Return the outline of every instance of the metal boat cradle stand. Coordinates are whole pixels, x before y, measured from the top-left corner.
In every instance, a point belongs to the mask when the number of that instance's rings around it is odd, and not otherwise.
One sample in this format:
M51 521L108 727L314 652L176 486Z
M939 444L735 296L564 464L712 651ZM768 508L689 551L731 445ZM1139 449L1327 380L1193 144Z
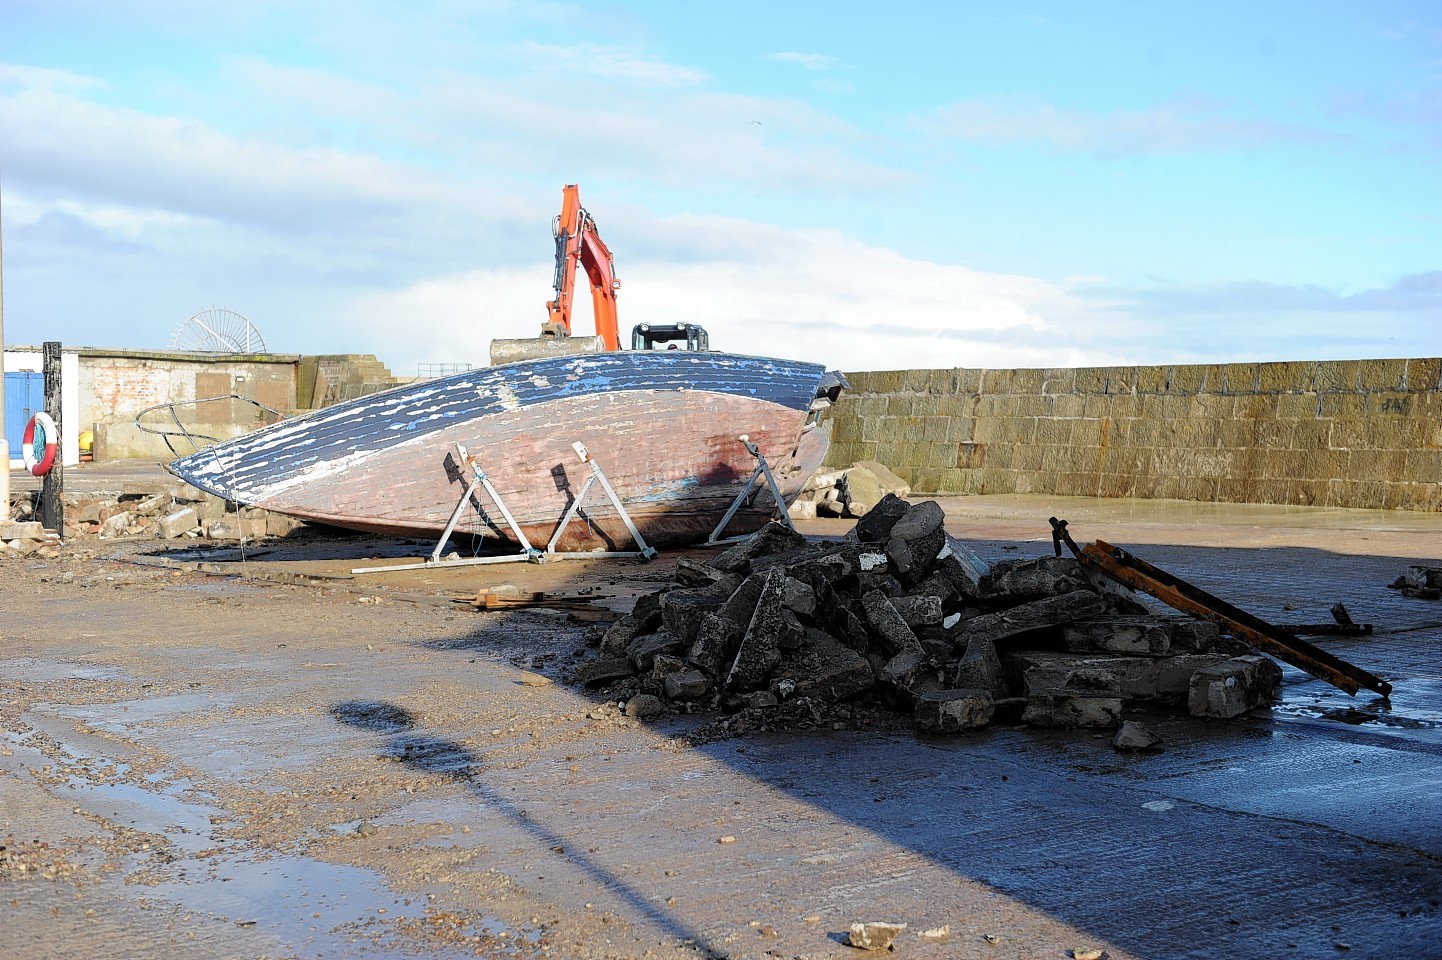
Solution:
M428 558L422 561L351 569L352 575L438 567L520 562L542 563L549 559L616 557L653 559L658 551L648 545L600 466L579 440L571 446L589 469L586 479L543 551L533 546L484 469L461 443L454 443L448 456L462 476L468 468L473 476L450 516L443 532ZM599 484L618 513L639 549L632 551L558 551L557 545L566 529L583 511L585 503L595 482ZM477 491L482 487L520 546L518 553L498 556L443 558L442 554L467 506L472 505L483 520L494 526L477 497ZM703 545L714 546L735 542L745 537L721 538L722 533L738 511L750 499L759 479L764 477L773 498L781 522L794 529L784 497L760 448L744 434L736 438L758 462L752 474Z

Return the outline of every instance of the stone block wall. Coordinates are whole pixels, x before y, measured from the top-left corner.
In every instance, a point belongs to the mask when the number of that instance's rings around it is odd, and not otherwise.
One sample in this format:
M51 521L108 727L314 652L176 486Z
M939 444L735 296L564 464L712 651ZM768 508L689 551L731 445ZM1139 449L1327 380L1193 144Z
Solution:
M868 458L883 462L923 494L1028 493L1442 511L1442 358L1404 359L1001 370L959 369L847 373L851 388L832 410L833 442L826 465L839 468Z

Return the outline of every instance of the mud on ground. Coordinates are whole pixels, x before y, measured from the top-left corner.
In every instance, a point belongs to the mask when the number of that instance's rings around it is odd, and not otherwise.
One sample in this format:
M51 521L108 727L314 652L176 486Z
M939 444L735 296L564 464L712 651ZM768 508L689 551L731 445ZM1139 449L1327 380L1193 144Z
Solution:
M853 921L908 923L895 952L910 957L1122 957L1435 956L1442 937L1442 725L1442 608L1387 592L1409 558L1437 556L1427 530L1327 529L1336 552L1285 522L1222 524L1100 514L1078 537L1157 545L1141 553L1268 617L1321 622L1334 601L1394 632L1329 647L1388 677L1398 689L1390 703L1344 696L1292 671L1276 707L1228 724L1149 716L1166 741L1161 753L1125 757L1088 731L989 730L969 737L920 739L907 727L862 714L809 728L718 739L712 716L672 716L643 724L565 681L589 629L564 610L479 612L452 599L500 584L583 596L616 611L668 580L676 558L471 567L345 578L350 568L427 548L371 538L315 536L246 553L169 554L182 567L152 566L161 542L91 543L52 560L0 564L0 729L0 957L861 957L844 939ZM1044 504L1035 516L959 514L947 525L991 557L1049 553ZM243 575L215 577L192 568L199 559ZM946 927L943 944L917 936Z

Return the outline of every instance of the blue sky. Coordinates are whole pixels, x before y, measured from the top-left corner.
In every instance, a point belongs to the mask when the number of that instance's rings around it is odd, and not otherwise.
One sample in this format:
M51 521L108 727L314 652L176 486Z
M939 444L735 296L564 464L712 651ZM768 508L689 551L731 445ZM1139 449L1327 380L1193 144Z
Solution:
M379 2L247 3L0 0L0 186L3 190L6 342L163 348L187 316L214 305L248 315L276 352L373 352L404 376L420 362L485 362L489 339L536 334L551 293L551 227L564 183L575 183L616 257L623 331L636 322L700 321L720 349L812 359L850 370L929 366L991 367L1435 356L1442 352L1442 12L1436 2L1300 3L637 3Z

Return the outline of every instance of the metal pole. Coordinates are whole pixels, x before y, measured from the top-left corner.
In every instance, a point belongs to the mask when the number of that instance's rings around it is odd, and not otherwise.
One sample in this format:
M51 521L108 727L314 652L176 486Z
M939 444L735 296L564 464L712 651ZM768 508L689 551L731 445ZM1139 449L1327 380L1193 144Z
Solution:
M8 441L4 431L5 416L4 383L5 378L4 359L3 286L3 216L0 216L0 524L10 521L10 457Z
M61 413L62 409L62 361L61 342L47 340L43 345L43 369L46 412L54 422L57 430L57 454L53 466L44 476L41 494L41 518L44 528L55 531L63 540L64 534L63 509L63 457L59 450L59 441L64 429Z

